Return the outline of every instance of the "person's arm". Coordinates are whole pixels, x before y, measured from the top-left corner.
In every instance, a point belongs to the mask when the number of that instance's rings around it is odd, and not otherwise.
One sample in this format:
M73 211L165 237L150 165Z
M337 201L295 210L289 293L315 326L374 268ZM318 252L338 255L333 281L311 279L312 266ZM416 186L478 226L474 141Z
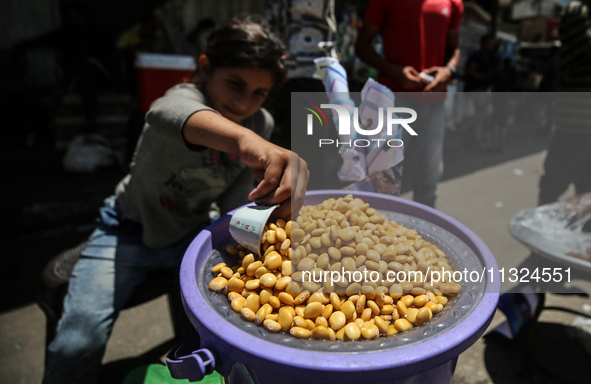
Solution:
M425 87L424 92L441 92L445 91L447 86L452 81L452 72L449 67L457 69L459 65L460 61L459 36L459 30L452 29L448 31L446 50L451 52L450 58L444 66L437 66L426 69L424 72L434 77L434 81Z
M250 168L259 184L249 195L249 199L258 204L269 205L282 204L275 212L280 217L288 217L293 212L297 212L302 205L309 177L309 173L306 162L294 153L271 143L267 141L254 132L227 119L215 112L208 110L201 110L190 116L183 128L183 136L188 143L207 147L240 156L242 162Z
M395 63L389 62L378 55L373 46L372 42L379 32L379 27L368 23L364 22L358 31L358 34L355 46L357 56L368 65L374 68L380 73L392 78L403 88L409 90L422 88L426 83L423 79L419 77L419 72L411 66L405 66Z

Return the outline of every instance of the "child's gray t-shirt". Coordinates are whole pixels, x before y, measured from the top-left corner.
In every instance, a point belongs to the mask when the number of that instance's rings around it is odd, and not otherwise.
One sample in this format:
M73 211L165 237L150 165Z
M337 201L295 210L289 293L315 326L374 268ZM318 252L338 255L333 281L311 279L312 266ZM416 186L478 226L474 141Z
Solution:
M146 117L146 123L137 145L129 173L116 187L117 200L125 218L141 224L143 229L143 242L148 247L159 248L171 245L198 229L207 225L209 221L209 209L212 202L216 201L224 213L248 202L248 194L253 188L254 179L250 171L236 156L203 147L192 146L184 141L182 128L190 116L201 110L212 110L204 94L193 84L180 84L167 91L165 95L153 103ZM270 138L274 124L271 116L265 109L261 109L252 116L240 123L266 139Z

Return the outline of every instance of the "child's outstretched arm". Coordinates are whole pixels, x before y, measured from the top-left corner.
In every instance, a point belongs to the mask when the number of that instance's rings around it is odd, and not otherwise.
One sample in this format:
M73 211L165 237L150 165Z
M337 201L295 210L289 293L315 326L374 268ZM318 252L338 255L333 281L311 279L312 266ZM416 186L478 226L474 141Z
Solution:
M212 111L206 110L201 110L192 115L186 122L183 128L183 134L187 142L240 156L242 162L250 168L259 184L249 195L249 199L258 204L272 205L281 204L279 208L275 211L278 216L288 218L291 212L297 212L302 205L309 177L309 173L306 162L295 153L268 142L254 132L235 123Z

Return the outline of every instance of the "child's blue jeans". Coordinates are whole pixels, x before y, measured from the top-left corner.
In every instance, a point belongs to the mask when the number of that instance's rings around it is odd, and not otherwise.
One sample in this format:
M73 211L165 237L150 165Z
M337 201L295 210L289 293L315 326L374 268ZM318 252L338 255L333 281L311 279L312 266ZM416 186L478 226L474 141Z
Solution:
M48 348L44 384L91 383L97 382L107 341L111 333L115 319L132 294L134 287L142 281L150 271L165 268L178 269L185 251L194 236L189 236L173 246L161 249L151 249L143 245L141 238L141 228L138 224L123 220L114 197L109 197L101 209L100 225L91 235L87 245L73 271L64 303L64 310L58 325L56 336Z

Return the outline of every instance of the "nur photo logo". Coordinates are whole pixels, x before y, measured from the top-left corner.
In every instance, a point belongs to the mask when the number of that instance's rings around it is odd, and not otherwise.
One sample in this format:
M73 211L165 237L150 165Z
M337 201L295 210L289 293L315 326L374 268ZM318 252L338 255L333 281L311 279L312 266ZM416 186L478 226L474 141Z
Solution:
M303 103L311 107L304 107L305 109L309 111L315 116L316 116L321 125L322 126L323 126L325 122L327 126L328 125L328 121L323 111L317 106L313 104L306 102ZM312 122L313 116L309 114L308 115L308 135L312 135ZM321 114L322 118L320 116Z
M402 107L377 107L377 113L372 114L377 117L377 124L374 128L369 128L363 125L360 121L360 113L358 107L348 108L343 105L337 104L320 104L320 107L304 101L304 109L308 111L307 118L307 135L313 135L315 120L319 123L321 127L328 124L328 120L322 109L331 109L336 116L335 121L338 125L338 135L346 140L319 139L319 147L326 145L346 146L351 147L367 147L374 143L378 146L386 145L390 147L400 147L404 144L401 139L388 138L394 136L395 128L398 124L403 128L412 136L418 135L410 125L417 119L417 115L416 111L410 108ZM357 137L376 137L370 139ZM369 120L372 125L373 121Z

